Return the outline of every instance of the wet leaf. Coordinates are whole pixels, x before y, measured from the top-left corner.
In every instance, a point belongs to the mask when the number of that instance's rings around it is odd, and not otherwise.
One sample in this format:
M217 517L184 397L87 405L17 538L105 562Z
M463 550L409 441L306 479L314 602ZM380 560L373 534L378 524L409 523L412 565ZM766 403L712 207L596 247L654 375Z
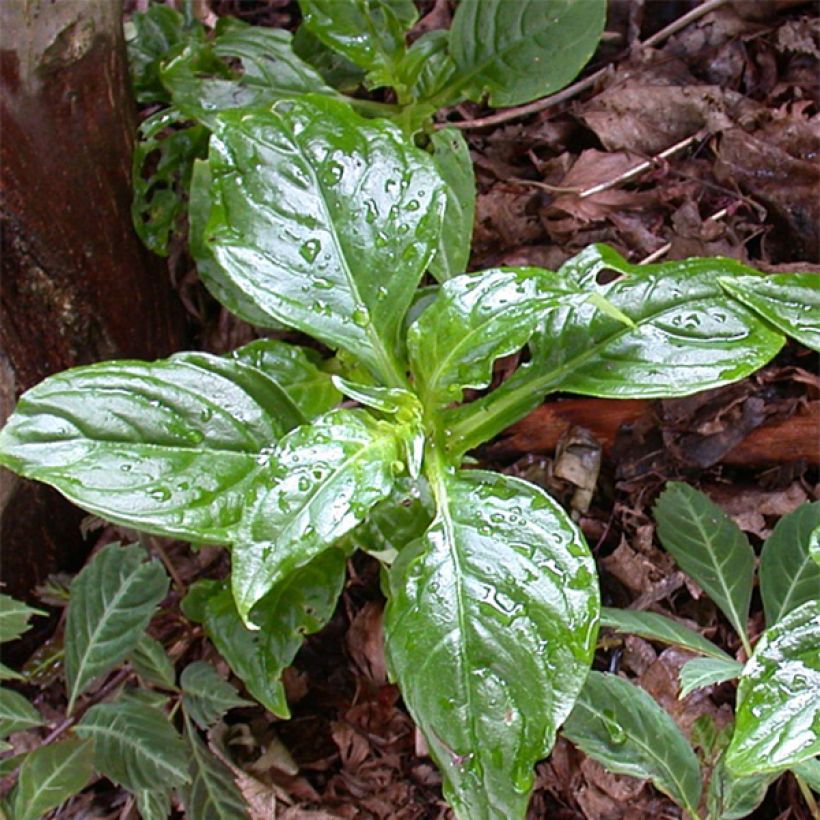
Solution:
M190 663L180 675L180 686L183 692L183 707L187 715L203 730L207 730L228 711L233 708L253 704L239 696L234 686L222 679L212 664L202 661Z
M438 516L422 538L402 549L391 570L389 603L384 617L388 667L398 682L409 711L421 729L445 779L445 794L460 817L524 817L533 781L533 765L551 750L557 728L568 714L583 683L594 650L599 604L594 564L582 536L560 507L542 490L517 479L485 472L473 471L441 476L437 490Z
M696 689L734 679L739 677L744 666L737 661L714 658L697 658L687 662L681 669L679 674L681 689L679 696L682 699Z
M38 710L22 695L15 691L5 688L0 688L0 738L4 739L15 732L43 725L44 721Z
M777 775L767 774L754 774L743 777L735 777L725 765L725 756L721 755L711 774L707 794L707 807L711 816L725 820L737 820L748 817L764 800L769 787Z
M152 683L167 688L175 687L176 677L174 667L163 646L147 634L143 634L128 656L129 663L138 675L147 683Z

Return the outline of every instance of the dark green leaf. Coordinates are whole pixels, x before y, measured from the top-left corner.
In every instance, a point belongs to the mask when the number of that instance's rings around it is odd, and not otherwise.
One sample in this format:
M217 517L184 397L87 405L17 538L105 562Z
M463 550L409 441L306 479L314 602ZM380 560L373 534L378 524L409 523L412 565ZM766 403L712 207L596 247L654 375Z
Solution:
M147 634L143 634L127 658L137 674L146 682L169 688L174 688L176 679L174 666L162 645Z
M92 744L75 739L69 739L49 744L28 754L20 770L13 815L14 820L38 820L83 789L91 778L94 769Z
M189 781L187 752L184 743L160 709L131 700L116 703L96 704L89 709L75 728L77 735L94 741L94 760L96 768L111 780L134 792L154 789L159 785L173 787Z
M798 764L820 753L820 657L820 600L805 603L784 616L764 633L743 670L738 687L735 731L726 756L726 764L736 775L746 775L758 772L772 772Z
M302 59L314 67L322 76L324 81L341 92L352 93L362 85L366 72L342 55L333 50L312 34L306 26L300 25L293 37L292 46L295 53Z
M268 450L300 415L275 382L248 365L203 353L178 355L167 360L150 363L131 361L109 362L76 368L49 378L25 394L0 435L0 462L21 475L49 483L84 509L112 521L149 532L208 543L226 543L243 507L266 466ZM287 424L273 414L288 411Z
M450 32L450 48L458 69L461 88L470 99L478 101L487 93L493 107L518 105L561 89L577 75L595 52L605 22L606 4L603 0L461 0L456 10Z
M28 752L25 752L0 758L0 778L4 779L19 768L27 756ZM5 741L0 741L0 752L12 751L13 746Z
M440 476L436 490L438 516L422 538L402 549L390 573L391 594L385 617L386 653L391 671L445 778L445 794L460 817L523 817L533 781L533 765L551 750L557 728L569 712L582 685L594 651L599 605L594 563L578 529L544 491L520 480L497 474L473 471Z
M766 319L784 333L796 339L808 347L820 352L820 276L815 273L791 273L760 277L750 276L719 280L726 291Z
M222 679L212 665L202 660L188 665L181 674L180 683L183 693L183 706L188 716L202 729L208 729L228 711L233 708L253 704L239 696L234 686Z
M167 789L158 788L151 790L138 790L135 795L138 810L142 820L166 820L172 815L170 794Z
M5 739L11 733L43 725L43 719L38 710L23 696L15 691L0 687L0 738Z
M157 606L167 594L169 577L158 561L145 562L145 551L138 545L123 547L114 542L100 550L72 583L66 624L65 647L65 674L70 713L79 694L97 677L107 672L128 655L137 645Z
M670 618L656 613L603 607L601 611L601 626L614 628L623 633L634 634L647 639L677 646L726 662L732 661L729 655L698 633Z
M694 817L700 798L702 787L698 761L687 741L667 712L659 706L651 696L638 687L616 676L593 671L589 676L573 711L563 729L563 734L584 752L612 772L648 779Z
M820 525L820 502L803 504L791 513L782 517L765 543L760 557L760 588L767 625L773 625L789 612L807 601L820 599L820 566L812 559L809 549L812 534Z
M671 481L656 503L654 510L659 537L664 547L674 558L683 571L699 584L726 616L748 649L746 626L753 583L755 554L747 538L725 513L704 494L685 484Z
M736 661L708 657L689 660L681 669L679 675L681 689L679 697L683 698L696 689L738 678L742 671L743 665Z
M33 608L5 594L0 593L0 644L15 640L29 629L29 621L31 617L36 615L43 616L47 614L41 610Z
M288 434L275 452L269 474L271 488L260 492L253 506L246 511L232 555L232 585L239 612L246 620L253 605L292 571L305 564L362 521L372 506L389 494L394 480L393 464L403 456L398 427L376 420L364 411L336 410Z
M777 775L765 774L754 774L744 777L736 777L725 767L725 759L722 754L711 773L707 795L707 807L712 817L722 820L737 820L748 817L764 800L769 787Z
M444 204L443 185L428 154L412 146L392 124L362 120L342 103L313 96L265 111L225 113L219 118L210 153L212 207L207 227L207 244L220 266L223 277L274 320L307 332L332 346L348 349L388 385L404 385L400 334L403 318L436 246Z
M413 42L398 67L402 84L409 89L409 96L428 109L431 116L437 109L451 104L463 98L458 89L458 71L449 50L449 31L440 29L426 32ZM475 194L474 190L469 193L470 198L474 198ZM441 131L433 133L432 140Z

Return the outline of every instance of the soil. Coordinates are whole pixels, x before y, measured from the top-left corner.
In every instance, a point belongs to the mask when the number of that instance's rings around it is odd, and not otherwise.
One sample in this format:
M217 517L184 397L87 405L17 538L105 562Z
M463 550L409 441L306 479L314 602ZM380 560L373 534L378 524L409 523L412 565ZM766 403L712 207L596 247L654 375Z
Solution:
M640 45L699 4L612 0L604 42L583 76L600 73L592 86L531 114L497 113L470 103L442 112L439 119L465 128L476 169L479 195L470 269L508 264L556 267L592 242L607 242L634 262L717 255L738 259L762 270L820 270L820 169L817 165L820 29L816 5L797 2L726 2L650 47ZM475 454L483 465L539 482L573 509L597 558L605 604L666 613L683 619L734 656L742 651L725 619L658 545L649 509L667 480L684 480L708 493L759 546L780 516L819 496L817 481L819 381L817 355L791 342L769 366L739 384L678 400L625 402L558 397ZM269 817L273 799L278 817L294 820L334 818L435 818L452 816L441 796L440 779L394 685L387 683L381 637L382 598L376 561L360 555L350 562L349 580L331 624L308 640L285 678L294 717L281 722L259 708L235 709L213 739L244 775L240 784L260 817ZM646 782L609 774L562 738L538 772L529 818L608 820L681 817L680 809ZM732 719L733 684L708 687L678 700L677 671L687 658L684 651L602 631L595 668L621 672L653 694L687 734L702 714L723 725ZM151 631L180 663L205 657L228 671L200 632L179 615L180 586L227 571L227 558L220 551L161 541L178 583ZM178 249L168 264L200 347L221 353L255 338L257 332L218 307L203 290L187 257ZM236 15L256 24L295 27L296 4L275 0L202 0L199 11ZM136 817L130 798L102 781L63 810L60 817ZM790 774L776 781L754 818L808 820L810 815ZM447 26L452 9L448 0L423 0L421 28ZM753 635L762 629L762 608L756 592L750 617ZM108 526L91 535L101 545L122 533ZM499 380L516 363L499 362Z

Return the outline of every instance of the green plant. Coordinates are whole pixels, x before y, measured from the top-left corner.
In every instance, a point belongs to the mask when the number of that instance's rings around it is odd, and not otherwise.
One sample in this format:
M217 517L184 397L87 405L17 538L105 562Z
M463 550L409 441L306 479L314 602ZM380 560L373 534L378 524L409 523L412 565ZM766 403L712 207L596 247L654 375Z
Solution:
M188 664L177 679L174 665L161 645L144 631L168 591L168 577L159 561L146 561L146 551L139 545L122 546L114 542L101 549L75 579L70 588L64 638L64 674L69 716L38 748L0 760L1 775L17 775L17 783L5 800L5 814L14 820L37 820L85 788L98 773L133 793L142 818L168 818L172 790L176 790L189 817L246 816L245 803L228 769L216 758L199 736L232 708L250 704L204 660ZM0 688L0 737L46 723L38 710L16 691ZM0 596L0 641L18 637L32 614L43 614L5 596ZM86 693L87 699L77 720L78 698ZM23 676L6 670L6 676L23 680Z
M702 493L682 483L671 483L657 501L655 512L660 540L685 572L703 588L736 630L748 660L743 665L693 630L662 614L603 608L601 624L658 642L676 645L702 656L688 661L680 670L680 698L701 687L739 678L734 724L717 732L711 718L702 717L692 738L710 775L706 795L702 795L700 764L690 745L668 714L644 691L618 676L592 672L564 729L564 735L611 771L647 778L696 818L702 804L709 820L727 820L748 816L762 801L773 778L789 768L795 773L810 805L817 809L808 786L820 792L820 766L815 758L820 752L820 568L810 556L810 541L820 530L820 502L806 503L780 520L760 552L759 583L767 627L752 650L747 624L755 571L755 552L742 531Z
M395 124L360 117L338 100L309 96L265 110L226 111L213 119L209 157L193 171L191 240L204 277L235 313L301 330L338 352L332 360L273 339L260 340L225 357L185 352L159 362L104 362L54 375L25 394L0 436L0 463L23 475L51 484L80 506L113 522L196 543L231 545L231 586L210 582L194 587L185 604L254 695L276 714L288 714L278 675L293 659L303 636L327 621L344 579L345 556L356 547L374 551L385 565L386 649L389 667L444 776L445 792L460 817L523 817L533 780L532 765L548 753L587 676L598 628L599 602L594 561L576 525L543 490L505 475L461 467L466 453L558 390L614 397L681 395L740 379L773 358L785 340L780 332L723 290L721 281L748 281L756 272L731 260L696 260L635 268L606 247L592 247L555 272L534 268L503 268L456 276L439 287L416 289L441 244L447 188L429 154L409 144ZM464 390L489 388L494 360L526 346L531 358L511 378L476 401L464 404ZM604 269L621 274L614 282L597 284ZM331 409L343 395L361 406Z

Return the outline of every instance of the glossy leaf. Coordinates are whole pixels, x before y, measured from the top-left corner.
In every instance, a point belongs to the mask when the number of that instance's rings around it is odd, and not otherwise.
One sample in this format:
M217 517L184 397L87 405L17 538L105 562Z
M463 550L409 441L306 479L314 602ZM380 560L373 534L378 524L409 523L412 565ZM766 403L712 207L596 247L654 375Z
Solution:
M140 790L135 793L137 807L141 820L167 820L172 814L170 792L166 789L160 788L156 788L151 790Z
M133 669L146 683L150 683L167 688L174 688L176 680L174 667L163 646L158 641L144 633L128 656L129 661Z
M34 608L3 593L0 593L0 643L6 643L17 639L30 628L29 621L34 615L43 616L47 615L44 611Z
M269 474L270 488L260 492L255 503L244 515L232 555L232 585L239 612L246 621L253 605L294 570L304 565L364 520L370 508L389 494L394 480L393 465L402 455L397 430L389 423L377 421L364 411L336 410L288 434L275 451Z
M760 589L767 625L774 625L786 614L807 601L820 600L820 566L812 559L809 548L812 534L820 525L820 502L803 504L791 513L782 517L765 543L760 558Z
M291 665L306 636L320 630L333 614L345 577L345 556L340 550L330 549L289 575L253 608L252 617L259 630L250 630L241 619L229 588L218 582L198 582L186 598L184 608L187 616L203 624L206 633L233 671L245 684L249 692L264 706L279 717L288 718L290 714L281 677L284 669Z
M343 55L335 51L320 40L304 25L300 25L294 34L292 45L294 52L302 59L314 67L322 76L326 83L339 91L346 93L353 93L362 85L366 72Z
M189 752L189 763L190 783L180 788L181 797L188 817L198 820L236 820L248 817L247 807L230 771L225 767L197 736L195 730L190 722L186 720L184 736Z
M712 817L722 820L739 820L752 814L763 801L770 786L776 775L766 774L753 774L743 777L736 777L725 767L725 758L722 754L712 771L707 792L707 807Z
M564 302L584 299L584 294L571 283L552 273L536 268L501 268L456 277L442 284L434 301L408 330L408 349L417 389L424 403L434 407L461 400L463 388L484 388L491 382L493 360L518 350L527 342L544 312Z
M22 695L15 691L5 688L0 688L0 738L6 738L12 733L43 725L43 720L39 711Z
M202 729L207 730L228 711L233 708L253 704L239 696L234 686L222 679L212 664L202 661L197 661L188 665L181 674L180 683L183 693L183 706L187 715Z
M239 519L241 509L265 469L268 450L290 426L301 421L301 415L273 380L246 364L203 353L187 354L152 363L131 361L109 362L76 368L51 377L24 394L0 437L0 463L24 476L53 485L77 505L108 520L145 531L207 543L225 544Z
M160 709L131 699L120 702L96 704L87 711L74 729L81 738L93 740L95 767L107 777L131 791L150 790L159 785L173 787L189 781L187 753L184 743Z
M702 787L698 761L689 744L667 712L644 690L617 676L593 671L589 676L572 713L563 728L563 734L584 752L612 772L651 780L652 784L695 817Z
M68 739L40 747L27 755L20 770L13 814L14 820L38 820L83 789L92 777L94 769L92 743L75 739Z
M167 593L169 581L162 564L157 561L145 561L145 551L139 544L123 547L113 542L100 550L72 583L66 625L65 648L65 673L69 713L73 708L77 697L94 679L107 672L127 656L137 645L158 605Z
M583 683L594 651L599 605L594 563L578 529L544 491L517 479L486 472L472 471L440 476L436 491L438 515L424 536L401 551L390 573L390 597L385 617L386 653L389 667L444 776L444 792L459 817L523 817L533 782L533 765L551 750L557 728L568 714Z
M450 33L452 54L458 69L461 87L470 100L479 101L485 94L489 95L489 104L496 107L517 105L554 92L566 86L580 71L595 52L605 22L606 4L601 0L461 0L454 16Z
M613 628L623 633L634 634L647 639L677 646L725 662L732 662L733 658L697 632L670 618L656 613L603 607L601 611L601 626Z
M386 384L403 386L400 329L417 285L436 247L444 204L443 185L428 154L412 146L392 124L362 120L344 104L312 95L269 111L225 113L219 119L211 145L210 164L213 202L207 227L207 245L228 280L270 318L315 336L334 348L346 348Z
M405 87L409 89L409 96L432 116L438 109L463 99L458 87L458 71L449 49L449 30L438 29L426 32L416 39L407 51L398 67L399 74ZM467 192L470 200L475 198L475 190ZM441 131L436 131L431 136L432 142ZM469 172L472 176L472 165Z
M820 601L808 601L787 614L765 632L743 670L738 686L735 731L727 753L726 764L735 774L744 775L760 772L773 772L799 763L820 754L820 651Z
M810 535L809 544L809 554L816 565L820 566L820 527L816 527Z
M720 280L721 285L735 298L741 301L784 333L796 339L808 347L820 352L820 276L815 273L790 273L773 275L761 278L752 276Z
M736 661L709 657L692 659L681 668L679 675L681 687L679 698L683 698L696 689L738 678L742 671L743 665Z
M665 549L674 557L680 568L699 584L716 605L721 609L744 643L748 647L746 627L753 584L755 557L754 552L746 537L724 512L704 494L685 484L671 481L656 503L654 510L659 537Z

